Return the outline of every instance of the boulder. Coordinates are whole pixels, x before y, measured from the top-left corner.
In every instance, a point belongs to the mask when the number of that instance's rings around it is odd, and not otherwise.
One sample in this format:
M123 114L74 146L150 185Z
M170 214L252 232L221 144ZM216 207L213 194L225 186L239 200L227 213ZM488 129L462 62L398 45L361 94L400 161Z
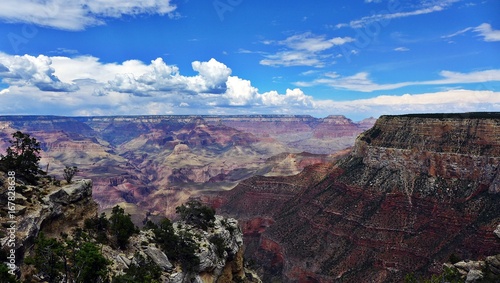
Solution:
M83 180L78 180L71 184L65 186L48 194L48 195L43 198L43 202L46 204L52 203L56 203L65 205L76 202L92 195L92 181L89 179L85 179Z
M165 253L160 250L160 249L150 246L148 246L144 251L147 256L157 265L165 271L171 271L173 270L173 266L168 259L168 258Z
M481 270L485 265L484 261L461 261L453 265L457 268L460 269L467 271L476 270Z
M499 238L500 238L500 223L494 231L495 235Z
M496 254L498 255L487 257L485 261L490 271L495 274L499 276L500 276L500 254Z
M131 262L132 261L125 256L126 255L120 254L115 257L116 264L121 265L122 268L128 268L130 266Z
M470 270L467 275L466 280L465 282L469 283L470 282L477 282L477 281L482 279L483 278L483 274L482 271L478 270Z

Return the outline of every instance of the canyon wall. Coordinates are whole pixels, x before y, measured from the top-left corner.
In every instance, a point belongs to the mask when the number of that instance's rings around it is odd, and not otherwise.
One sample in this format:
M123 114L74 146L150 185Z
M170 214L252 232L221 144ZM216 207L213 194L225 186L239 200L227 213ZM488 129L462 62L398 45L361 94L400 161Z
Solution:
M475 260L500 253L500 240L493 232L500 223L500 195L499 190L500 162L500 113L473 113L464 115L413 115L380 117L374 127L359 136L352 152L334 164L309 166L297 176L279 178L257 177L243 182L230 192L222 193L206 201L216 201L220 211L238 217L243 224L247 246L246 256L256 261L264 281L279 280L286 282L401 282L409 272L426 276L440 272L443 264L453 255L460 258Z

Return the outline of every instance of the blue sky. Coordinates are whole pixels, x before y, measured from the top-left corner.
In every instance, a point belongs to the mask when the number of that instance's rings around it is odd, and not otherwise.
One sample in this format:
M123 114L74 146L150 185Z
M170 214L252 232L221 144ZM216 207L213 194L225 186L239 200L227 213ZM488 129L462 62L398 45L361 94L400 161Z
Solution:
M0 5L0 114L109 115L172 114L308 114L319 117L340 113L355 120L385 114L430 112L500 111L500 1L431 0L421 1L381 0L298 1L226 0L134 0L130 1L108 0L3 0Z

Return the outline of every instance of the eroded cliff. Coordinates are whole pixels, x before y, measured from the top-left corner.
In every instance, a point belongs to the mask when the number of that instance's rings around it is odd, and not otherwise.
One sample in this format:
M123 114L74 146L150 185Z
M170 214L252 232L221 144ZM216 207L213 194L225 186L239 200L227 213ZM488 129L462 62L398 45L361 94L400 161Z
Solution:
M259 211L259 204L242 213L240 208L248 201L229 192L219 199L221 210L229 214L234 213L248 222L246 237L253 237L246 255L260 263L264 280L278 279L287 282L400 282L408 272L426 275L440 271L443 263L453 254L461 258L476 259L500 253L500 241L493 232L500 222L500 196L498 188L500 156L500 113L482 113L481 114L384 116L379 119L373 128L358 137L353 152L325 171L316 166L307 168L297 176L280 180L282 191L278 194L287 196L280 201L277 197L272 208ZM275 179L261 177L252 180L253 186L244 182L241 186L246 186L245 194L269 195L278 193ZM323 175L319 180L308 182L306 176Z

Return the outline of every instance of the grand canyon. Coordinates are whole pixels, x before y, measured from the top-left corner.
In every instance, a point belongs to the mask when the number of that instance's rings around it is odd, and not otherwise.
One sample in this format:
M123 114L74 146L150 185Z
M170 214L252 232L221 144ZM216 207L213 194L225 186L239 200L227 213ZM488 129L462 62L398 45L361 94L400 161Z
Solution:
M77 178L92 179L92 196L100 211L108 212L117 204L125 208L137 225L142 225L145 219L155 220L165 216L175 218L175 208L189 200L198 200L216 209L218 214L237 219L241 228L244 245L244 257L248 264L266 282L402 282L409 273L424 277L442 272L443 266L452 257L470 260L484 260L498 272L498 259L490 259L500 252L500 113L463 113L459 114L422 114L387 116L355 122L343 116L314 117L287 115L218 116L124 116L102 117L0 116L0 151L4 153L12 133L19 130L35 137L41 144L41 167L50 175L60 177L65 166L78 166Z
M41 165L48 174L61 177L65 166L78 166L80 177L90 178L94 181L93 195L103 211L119 203L125 206L137 222L145 218L146 213L154 215L171 216L175 215L175 208L190 197L196 196L205 191L231 189L240 181L255 175L291 175L299 173L304 167L311 164L335 160L335 153L353 145L356 136L373 125L374 119L369 119L356 123L342 116L331 116L324 118L316 118L309 116L256 116L147 116L125 117L75 117L21 116L1 117L0 151L4 152L12 133L18 130L29 133L41 143Z

